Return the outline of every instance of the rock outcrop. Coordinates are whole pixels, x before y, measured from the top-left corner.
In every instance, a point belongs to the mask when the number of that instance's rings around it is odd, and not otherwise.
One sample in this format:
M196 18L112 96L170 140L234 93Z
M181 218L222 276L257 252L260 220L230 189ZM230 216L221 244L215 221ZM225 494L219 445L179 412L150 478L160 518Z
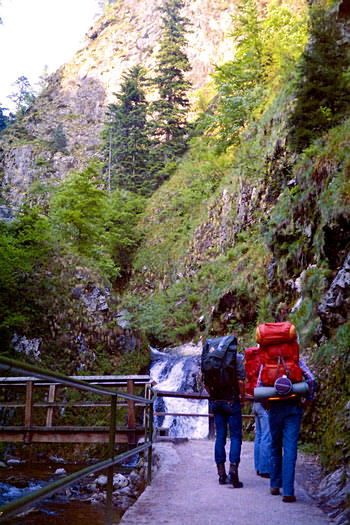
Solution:
M106 106L115 100L115 93L119 91L123 74L136 64L142 63L151 73L156 61L161 31L161 17L158 9L162 0L123 0L113 4L88 32L83 45L70 62L64 65L48 79L47 86L22 118L0 141L0 189L7 202L19 205L32 183L56 184L63 179L69 170L82 168L99 152L100 134L106 115ZM191 24L188 34L188 47L187 52L192 68L189 78L193 86L193 94L189 96L194 100L195 92L207 82L215 64L223 61L232 55L233 45L229 38L225 38L231 27L234 3L218 0L186 0L184 12Z

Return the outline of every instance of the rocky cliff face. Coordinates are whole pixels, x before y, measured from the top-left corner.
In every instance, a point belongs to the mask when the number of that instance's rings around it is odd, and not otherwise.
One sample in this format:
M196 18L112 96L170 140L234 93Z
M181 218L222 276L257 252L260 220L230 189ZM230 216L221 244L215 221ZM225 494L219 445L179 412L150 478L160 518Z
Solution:
M88 32L83 47L75 55L71 62L64 65L49 78L46 88L21 120L0 140L0 182L3 195L8 203L19 203L32 182L57 184L70 169L83 167L97 153L107 104L112 102L120 87L122 75L134 65L141 63L151 71L155 63L160 33L160 14L157 10L162 0L119 0L107 12ZM188 54L192 67L189 77L193 86L193 93L206 83L215 64L225 60L232 52L232 41L224 38L231 28L231 17L234 11L234 3L223 0L186 0L185 14L191 22L191 30L188 34Z

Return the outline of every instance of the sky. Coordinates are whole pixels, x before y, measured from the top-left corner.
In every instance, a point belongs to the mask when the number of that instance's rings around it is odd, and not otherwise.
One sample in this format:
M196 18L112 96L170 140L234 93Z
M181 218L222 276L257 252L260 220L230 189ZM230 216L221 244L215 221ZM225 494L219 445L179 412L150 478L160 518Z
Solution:
M0 26L0 106L10 110L14 109L13 102L6 97L17 89L12 84L21 76L27 77L34 90L38 89L38 82L46 67L49 74L56 71L61 65L69 61L80 48L85 34L96 19L99 11L98 0L0 0L0 16L3 22Z

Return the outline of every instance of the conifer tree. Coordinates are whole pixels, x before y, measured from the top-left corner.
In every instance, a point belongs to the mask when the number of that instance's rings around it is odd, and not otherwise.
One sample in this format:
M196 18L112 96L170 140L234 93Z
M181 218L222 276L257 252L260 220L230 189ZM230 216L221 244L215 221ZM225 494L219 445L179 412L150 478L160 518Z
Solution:
M27 108L34 102L35 98L34 90L32 88L28 79L24 76L20 76L13 85L16 87L16 91L8 96L15 104L16 112L24 113Z
M322 6L315 4L312 8L309 27L310 41L302 56L299 68L299 77L296 88L296 101L294 110L289 118L289 124L292 129L289 139L292 149L300 152L309 145L313 140L338 123L349 114L350 100L349 68L350 62L347 49L342 43L341 31L334 14L326 11Z
M116 95L118 102L109 106L109 118L103 132L107 170L110 178L109 186L122 188L136 192L144 192L144 184L147 177L147 171L150 146L148 135L147 113L148 105L145 94L145 87L146 81L145 70L142 66L138 65L131 68L123 77L120 93Z
M7 109L0 106L0 131L1 131L7 127L9 118L4 114L4 110Z
M180 11L185 6L183 0L164 0L160 10L162 14L162 34L153 83L158 92L158 99L153 102L152 109L155 144L154 152L159 169L166 163L173 161L176 156L184 152L188 130L187 118L189 109L189 102L187 93L191 86L190 82L185 79L185 75L191 68L185 49L187 42L185 36L186 28L189 23L188 19L181 15Z

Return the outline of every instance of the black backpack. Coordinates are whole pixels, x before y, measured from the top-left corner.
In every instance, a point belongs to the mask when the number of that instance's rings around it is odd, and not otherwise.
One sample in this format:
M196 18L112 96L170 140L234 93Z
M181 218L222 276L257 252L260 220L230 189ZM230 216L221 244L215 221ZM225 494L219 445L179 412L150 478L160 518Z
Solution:
M203 346L201 358L201 369L205 386L209 388L211 398L216 399L228 400L234 397L238 399L238 384L236 374L237 339L234 335L230 335L206 340Z

